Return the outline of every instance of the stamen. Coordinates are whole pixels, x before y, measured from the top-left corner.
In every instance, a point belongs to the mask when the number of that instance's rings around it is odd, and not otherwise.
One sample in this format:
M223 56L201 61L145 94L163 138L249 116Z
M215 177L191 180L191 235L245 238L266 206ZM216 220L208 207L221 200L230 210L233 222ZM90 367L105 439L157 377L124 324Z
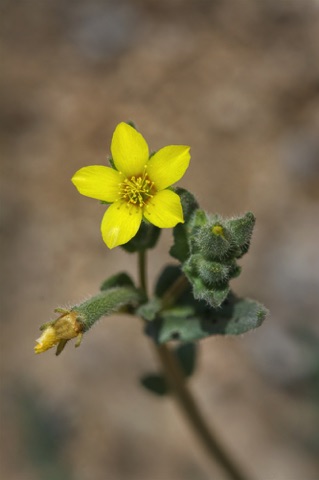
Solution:
M153 197L154 191L154 183L149 178L146 172L146 167L145 165L143 173L141 176L133 176L129 178L125 178L119 186L119 194L122 199L126 201L128 205L137 206L141 208L145 206L148 201Z

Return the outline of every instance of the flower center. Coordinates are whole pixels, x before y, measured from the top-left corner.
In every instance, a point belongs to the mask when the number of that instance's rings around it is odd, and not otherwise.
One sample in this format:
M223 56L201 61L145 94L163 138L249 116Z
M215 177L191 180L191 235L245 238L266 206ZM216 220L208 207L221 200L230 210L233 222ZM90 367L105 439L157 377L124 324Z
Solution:
M149 199L152 198L154 193L155 193L154 184L149 178L145 170L141 176L133 176L124 180L120 185L120 197L128 203L141 207L142 207L146 204Z

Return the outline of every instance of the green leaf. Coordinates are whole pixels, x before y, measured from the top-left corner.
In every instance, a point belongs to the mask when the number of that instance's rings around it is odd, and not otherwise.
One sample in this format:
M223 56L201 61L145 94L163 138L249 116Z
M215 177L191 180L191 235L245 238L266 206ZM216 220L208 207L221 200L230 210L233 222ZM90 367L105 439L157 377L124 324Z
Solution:
M256 328L261 325L266 316L267 312L264 306L257 302L249 299L240 299L231 293L219 309L210 307L203 301L189 301L189 305L180 305L168 310L162 311L156 320L148 324L146 328L146 333L152 337L157 343L165 343L171 340L179 340L183 342L189 342L215 335L239 335Z
M230 230L232 237L234 243L235 243L239 250L236 257L239 258L248 251L253 230L255 223L255 215L251 212L247 212L245 215L231 219L227 220L226 223L227 226Z
M145 320L149 321L153 321L158 313L161 309L162 308L162 304L160 299L154 296L151 300L146 303L140 306L136 312L137 315L142 317Z
M181 275L182 274L181 269L178 265L167 265L163 270L160 275L157 281L155 288L155 295L159 297L162 297L166 292Z
M157 374L147 374L140 379L142 385L148 390L157 395L162 396L166 395L169 391L169 388L165 379L163 375Z
M177 357L181 366L186 377L188 377L192 375L195 369L196 363L196 359L197 351L195 343L186 343L178 346L174 353Z
M101 285L100 288L101 291L104 291L114 287L134 286L134 282L130 276L125 272L121 272L119 273L114 275L105 280Z
M184 218L184 224L180 223L175 226L173 230L174 240L174 244L170 250L170 255L182 262L184 262L188 257L190 253L189 250L188 238L189 224L193 214L199 207L198 203L193 195L185 189L181 188L176 188L175 191L180 197L183 210Z
M159 238L161 231L161 229L145 221L142 221L141 225L136 235L127 243L120 246L129 253L133 253L148 249L154 248Z

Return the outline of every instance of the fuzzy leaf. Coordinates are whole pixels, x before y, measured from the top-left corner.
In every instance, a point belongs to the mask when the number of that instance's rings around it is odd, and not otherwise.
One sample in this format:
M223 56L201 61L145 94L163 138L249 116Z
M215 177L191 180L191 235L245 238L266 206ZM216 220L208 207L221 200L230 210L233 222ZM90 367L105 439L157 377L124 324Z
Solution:
M235 218L231 219L226 222L228 228L230 229L233 241L239 249L239 253L237 254L237 258L238 258L248 251L250 241L255 223L255 217L252 212L247 212L246 214L240 217Z
M159 374L145 374L140 380L142 385L148 390L157 395L162 396L166 395L168 393L169 389L166 381L163 375Z
M153 321L155 318L157 314L161 309L162 306L160 298L154 297L151 300L146 303L142 305L137 309L136 314L140 316L144 319L148 321Z
M108 289L116 287L133 286L134 288L134 282L130 276L125 272L121 272L108 278L101 284L100 289L102 291L108 290Z
M192 304L178 306L162 312L155 321L147 325L146 331L157 343L164 343L170 340L179 340L183 342L189 342L213 335L239 335L244 333L261 325L267 314L267 310L259 303L249 299L240 299L230 294L226 301L217 309L207 306L204 302L197 301Z
M189 250L188 236L189 226L189 222L193 214L199 206L194 196L189 192L185 189L181 188L176 188L175 191L180 197L183 210L184 218L184 223L182 224L180 223L175 226L173 230L174 240L174 244L170 250L170 255L182 262L184 262L188 257L190 253Z

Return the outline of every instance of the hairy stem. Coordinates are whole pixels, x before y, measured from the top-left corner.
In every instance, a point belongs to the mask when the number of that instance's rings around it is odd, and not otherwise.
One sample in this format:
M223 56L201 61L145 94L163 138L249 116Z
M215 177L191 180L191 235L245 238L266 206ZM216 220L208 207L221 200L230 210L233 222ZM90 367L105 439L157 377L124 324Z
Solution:
M147 259L146 254L146 250L142 250L138 252L138 265L139 281L139 285L141 289L145 294L147 297L147 288L146 271Z
M175 356L166 345L156 345L156 352L160 360L166 378L179 405L202 444L212 459L216 460L232 480L247 480L234 463L224 448L220 444L212 430L208 428L206 421L200 412L195 400L186 385L184 375L178 362Z
M159 345L153 344L157 355L161 363L167 381L181 409L204 447L212 459L218 462L227 474L231 480L247 480L232 460L225 449L221 445L216 436L207 426L207 422L200 412L195 400L186 385L184 375L176 357L166 345ZM171 304L174 300L187 285L187 281L185 276L181 276L174 284L165 298L165 304ZM139 262L138 260L139 272L140 286L146 294L147 289L146 270L146 251L144 250L139 253Z

